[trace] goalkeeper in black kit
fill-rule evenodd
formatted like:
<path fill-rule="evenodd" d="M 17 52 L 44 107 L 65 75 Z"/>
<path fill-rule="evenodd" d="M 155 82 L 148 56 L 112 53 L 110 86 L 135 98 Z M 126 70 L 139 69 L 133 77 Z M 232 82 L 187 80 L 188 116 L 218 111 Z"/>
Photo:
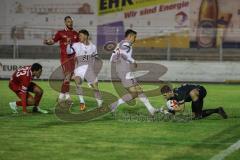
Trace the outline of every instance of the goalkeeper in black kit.
<path fill-rule="evenodd" d="M 183 84 L 182 86 L 173 89 L 167 85 L 164 85 L 161 89 L 161 93 L 167 101 L 167 105 L 168 111 L 174 114 L 176 113 L 174 112 L 180 112 L 184 110 L 184 103 L 187 102 L 192 102 L 192 106 L 191 104 L 192 109 L 193 119 L 198 120 L 196 119 L 201 119 L 209 116 L 214 113 L 216 113 L 223 117 L 225 119 L 227 119 L 227 115 L 222 107 L 220 107 L 213 109 L 204 109 L 203 111 L 204 98 L 206 97 L 207 93 L 206 89 L 202 86 L 201 85 L 189 84 Z"/>

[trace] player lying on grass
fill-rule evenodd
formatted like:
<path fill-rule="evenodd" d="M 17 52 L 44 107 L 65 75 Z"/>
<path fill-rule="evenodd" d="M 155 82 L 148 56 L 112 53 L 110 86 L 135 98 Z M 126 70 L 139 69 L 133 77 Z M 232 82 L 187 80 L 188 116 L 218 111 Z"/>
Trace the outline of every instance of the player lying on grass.
<path fill-rule="evenodd" d="M 42 67 L 39 63 L 35 63 L 30 66 L 25 66 L 21 67 L 14 72 L 9 82 L 9 87 L 12 91 L 16 93 L 16 94 L 20 99 L 20 101 L 15 102 L 11 102 L 9 103 L 10 107 L 11 108 L 13 113 L 18 113 L 17 108 L 17 106 L 22 106 L 22 110 L 24 114 L 28 112 L 27 111 L 26 107 L 29 106 L 34 106 L 33 108 L 33 112 L 37 112 L 44 113 L 44 114 L 48 113 L 47 111 L 42 109 L 39 107 L 39 103 L 41 100 L 43 94 L 43 90 L 36 84 L 32 82 L 33 77 L 39 78 L 41 75 L 42 71 Z M 34 98 L 29 92 L 31 92 L 35 94 Z"/>
<path fill-rule="evenodd" d="M 133 30 L 130 29 L 125 32 L 125 39 L 118 43 L 112 54 L 110 61 L 115 67 L 115 71 L 122 84 L 126 90 L 129 92 L 117 101 L 110 105 L 112 112 L 114 112 L 120 104 L 122 104 L 138 97 L 141 102 L 143 102 L 147 109 L 151 115 L 155 115 L 153 114 L 158 111 L 158 110 L 153 107 L 150 103 L 148 99 L 143 92 L 143 90 L 134 77 L 129 76 L 129 73 L 131 73 L 131 67 L 132 63 L 136 68 L 137 66 L 136 62 L 132 57 L 132 45 L 135 41 L 137 34 L 137 32 Z"/>
<path fill-rule="evenodd" d="M 213 109 L 207 109 L 203 110 L 204 99 L 207 94 L 206 90 L 203 86 L 199 85 L 187 84 L 183 84 L 181 87 L 172 89 L 168 85 L 164 85 L 161 89 L 161 93 L 167 101 L 167 105 L 169 112 L 175 114 L 175 112 L 180 112 L 184 110 L 184 103 L 187 102 L 192 102 L 192 106 L 191 104 L 193 117 L 195 119 L 201 119 L 210 115 L 214 113 L 218 113 L 220 115 L 225 119 L 227 118 L 227 115 L 222 107 L 220 107 Z"/>
<path fill-rule="evenodd" d="M 80 42 L 68 44 L 67 48 L 67 52 L 69 55 L 74 54 L 75 54 L 76 63 L 76 67 L 74 71 L 74 77 L 77 89 L 77 95 L 79 96 L 80 104 L 80 110 L 85 110 L 86 108 L 83 96 L 83 91 L 81 87 L 82 82 L 83 82 L 85 78 L 92 88 L 94 92 L 95 97 L 98 104 L 98 107 L 101 107 L 103 102 L 98 86 L 98 81 L 97 76 L 94 70 L 94 65 L 96 58 L 98 58 L 96 47 L 93 43 L 89 41 L 89 33 L 88 31 L 83 29 L 79 31 L 79 38 Z"/>

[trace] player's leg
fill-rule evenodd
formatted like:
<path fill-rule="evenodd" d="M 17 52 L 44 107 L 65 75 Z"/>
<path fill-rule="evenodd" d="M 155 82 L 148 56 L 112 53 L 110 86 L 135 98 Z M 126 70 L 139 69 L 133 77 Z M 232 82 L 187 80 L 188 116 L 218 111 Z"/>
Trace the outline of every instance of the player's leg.
<path fill-rule="evenodd" d="M 140 101 L 144 104 L 151 115 L 155 115 L 154 114 L 157 110 L 152 106 L 148 99 L 143 92 L 143 91 L 140 85 L 139 84 L 135 84 L 135 85 L 125 89 L 129 90 L 127 91 L 130 93 L 125 95 L 117 101 L 112 104 L 111 107 L 112 111 L 115 111 L 119 105 L 120 105 L 126 102 L 131 101 L 131 100 L 136 98 L 137 97 L 138 97 Z"/>
<path fill-rule="evenodd" d="M 115 112 L 118 106 L 120 106 L 120 105 L 130 101 L 137 97 L 137 94 L 129 93 L 126 94 L 110 105 L 111 111 L 114 112 Z"/>
<path fill-rule="evenodd" d="M 69 93 L 70 87 L 70 81 L 74 70 L 74 66 L 75 67 L 73 58 L 71 58 L 66 61 L 62 63 L 62 68 L 65 78 L 64 76 L 64 80 L 62 84 L 61 91 L 61 92 L 59 96 L 58 102 L 61 102 L 65 100 L 68 102 L 66 103 L 72 104 L 72 101 Z"/>
<path fill-rule="evenodd" d="M 90 65 L 92 64 L 90 64 L 87 69 L 87 71 L 84 77 L 85 77 L 85 78 L 90 85 L 93 90 L 94 94 L 95 97 L 99 108 L 100 106 L 101 108 L 103 101 L 103 100 L 100 92 L 98 86 L 98 80 L 94 70 L 93 66 Z"/>
<path fill-rule="evenodd" d="M 59 96 L 59 100 L 62 101 L 63 101 L 70 98 L 69 91 L 69 87 L 70 89 L 69 84 L 70 86 L 70 81 L 72 74 L 71 72 L 64 71 L 64 78 L 61 88 L 61 92 Z"/>
<path fill-rule="evenodd" d="M 207 109 L 203 110 L 204 99 L 207 94 L 207 92 L 205 88 L 203 87 L 198 88 L 200 89 L 195 89 L 190 92 L 190 95 L 192 99 L 192 110 L 195 116 L 194 115 L 194 119 L 199 119 L 207 117 L 215 113 L 216 113 L 220 114 L 223 118 L 227 118 L 227 116 L 225 112 L 222 107 L 217 108 L 213 109 Z"/>
<path fill-rule="evenodd" d="M 79 107 L 81 111 L 85 110 L 86 108 L 85 102 L 83 96 L 83 90 L 81 86 L 83 81 L 81 77 L 77 75 L 74 77 L 74 79 L 76 86 L 76 94 L 78 95 L 80 103 L 80 106 Z"/>
<path fill-rule="evenodd" d="M 99 108 L 100 106 L 101 108 L 103 101 L 103 100 L 100 92 L 98 86 L 98 82 L 97 82 L 90 84 L 92 88 L 97 102 Z"/>
<path fill-rule="evenodd" d="M 215 113 L 219 113 L 220 109 L 221 108 L 212 109 L 208 109 L 202 110 L 203 106 L 204 100 L 199 98 L 200 99 L 196 99 L 198 100 L 192 102 L 192 110 L 194 115 L 194 119 L 201 119 L 209 116 Z"/>
<path fill-rule="evenodd" d="M 126 75 L 129 71 L 127 70 L 123 70 L 125 71 L 119 71 L 118 70 L 117 75 L 120 79 L 123 86 L 128 92 L 128 93 L 123 96 L 116 101 L 110 105 L 111 110 L 113 111 L 111 112 L 115 112 L 118 106 L 119 106 L 124 103 L 128 102 L 137 97 L 138 95 L 134 88 L 136 84 L 135 85 L 135 80 L 128 79 L 127 80 Z M 118 66 L 119 68 L 123 66 Z"/>
<path fill-rule="evenodd" d="M 13 102 L 9 102 L 9 106 L 12 111 L 12 113 L 18 113 L 17 108 L 17 103 L 18 101 L 18 105 L 19 104 L 18 100 L 16 103 L 16 101 Z M 11 89 L 17 96 L 18 94 L 19 90 L 18 92 L 19 86 L 16 85 L 10 81 L 9 84 L 10 91 Z"/>
<path fill-rule="evenodd" d="M 202 114 L 203 102 L 204 102 L 203 100 L 207 93 L 205 89 L 201 90 L 201 96 L 200 93 L 200 89 L 193 89 L 189 94 L 192 100 L 192 111 L 194 119 L 200 119 L 202 118 Z"/>
<path fill-rule="evenodd" d="M 226 113 L 222 107 L 217 107 L 219 108 L 211 109 L 204 109 L 202 112 L 202 117 L 206 117 L 212 115 L 210 114 L 216 113 L 223 117 L 225 119 L 228 117 Z M 205 88 L 201 86 L 199 90 L 199 95 L 200 99 L 204 99 L 204 98 L 207 94 L 207 92 Z"/>
<path fill-rule="evenodd" d="M 34 100 L 32 96 L 27 92 L 28 93 L 25 93 L 20 90 L 19 91 L 19 86 L 11 82 L 9 83 L 9 87 L 20 99 L 20 101 L 10 102 L 9 105 L 13 113 L 18 113 L 17 108 L 18 107 L 23 107 L 23 112 L 27 112 L 26 107 L 30 105 L 33 105 L 34 104 Z"/>
<path fill-rule="evenodd" d="M 138 84 L 136 84 L 133 89 L 136 91 L 132 91 L 138 94 L 137 95 L 139 99 L 145 106 L 151 115 L 155 115 L 153 114 L 157 111 L 156 110 L 151 104 L 149 101 L 149 100 L 143 92 L 143 91 L 140 85 Z"/>
<path fill-rule="evenodd" d="M 39 104 L 41 100 L 43 93 L 43 89 L 39 86 L 36 84 L 32 82 L 31 82 L 28 88 L 28 92 L 30 92 L 34 93 L 34 103 L 33 112 L 38 112 L 46 114 L 49 112 L 45 110 L 44 110 L 39 107 Z"/>
<path fill-rule="evenodd" d="M 82 111 L 86 109 L 85 101 L 84 100 L 83 95 L 83 91 L 81 86 L 83 82 L 84 78 L 88 68 L 88 65 L 82 65 L 80 64 L 74 71 L 74 78 L 76 86 L 77 92 L 78 98 L 79 96 L 80 106 L 80 110 Z"/>
<path fill-rule="evenodd" d="M 21 92 L 16 92 L 16 95 L 21 99 L 20 101 L 12 102 L 9 103 L 11 108 L 13 111 L 13 113 L 18 113 L 17 111 L 17 107 L 23 107 L 23 109 L 22 109 L 25 114 L 27 111 L 23 104 L 24 103 L 24 99 L 22 98 L 26 98 L 24 96 L 25 93 Z M 33 97 L 33 96 L 28 93 L 27 94 L 26 100 L 25 100 L 27 105 L 25 106 L 33 106 L 35 102 L 34 98 Z M 16 109 L 13 109 L 14 108 Z"/>
<path fill-rule="evenodd" d="M 139 84 L 137 82 L 135 78 L 130 76 L 131 70 L 130 66 L 128 63 L 124 63 L 122 64 L 116 65 L 116 71 L 117 75 L 121 80 L 121 82 L 128 91 L 130 93 L 125 95 L 117 101 L 112 104 L 111 107 L 112 111 L 115 111 L 117 107 L 121 104 L 129 101 L 137 97 L 139 97 L 140 101 L 142 101 L 150 113 L 151 114 L 153 115 L 155 111 L 155 110 L 150 103 L 148 99 L 143 93 L 143 91 Z"/>

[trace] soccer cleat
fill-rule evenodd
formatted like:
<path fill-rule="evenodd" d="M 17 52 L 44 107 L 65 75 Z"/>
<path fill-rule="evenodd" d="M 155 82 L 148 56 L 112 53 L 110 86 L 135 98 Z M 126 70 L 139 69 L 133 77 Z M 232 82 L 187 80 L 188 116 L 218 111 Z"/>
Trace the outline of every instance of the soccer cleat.
<path fill-rule="evenodd" d="M 46 110 L 44 110 L 38 107 L 38 112 L 42 113 L 43 114 L 48 114 L 48 111 Z"/>
<path fill-rule="evenodd" d="M 86 110 L 86 106 L 85 103 L 80 103 L 80 111 L 82 111 Z"/>
<path fill-rule="evenodd" d="M 17 109 L 16 102 L 10 102 L 9 105 L 12 111 L 12 113 L 18 113 Z"/>
<path fill-rule="evenodd" d="M 226 113 L 222 107 L 219 107 L 218 109 L 218 113 L 225 119 L 229 118 L 228 117 Z"/>
<path fill-rule="evenodd" d="M 32 112 L 34 113 L 38 113 L 38 108 L 37 107 L 33 107 Z"/>
<path fill-rule="evenodd" d="M 39 107 L 33 107 L 33 110 L 31 110 L 35 113 L 37 113 L 48 114 L 48 111 L 46 110 L 44 110 Z"/>

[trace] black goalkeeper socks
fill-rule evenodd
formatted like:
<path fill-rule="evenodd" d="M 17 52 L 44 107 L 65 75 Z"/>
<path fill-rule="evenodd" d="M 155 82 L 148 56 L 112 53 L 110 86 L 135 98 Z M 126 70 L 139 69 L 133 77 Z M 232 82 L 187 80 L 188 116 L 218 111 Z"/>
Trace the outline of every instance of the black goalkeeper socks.
<path fill-rule="evenodd" d="M 214 113 L 218 113 L 219 111 L 218 107 L 217 109 L 207 109 L 202 111 L 202 117 L 206 117 Z"/>

